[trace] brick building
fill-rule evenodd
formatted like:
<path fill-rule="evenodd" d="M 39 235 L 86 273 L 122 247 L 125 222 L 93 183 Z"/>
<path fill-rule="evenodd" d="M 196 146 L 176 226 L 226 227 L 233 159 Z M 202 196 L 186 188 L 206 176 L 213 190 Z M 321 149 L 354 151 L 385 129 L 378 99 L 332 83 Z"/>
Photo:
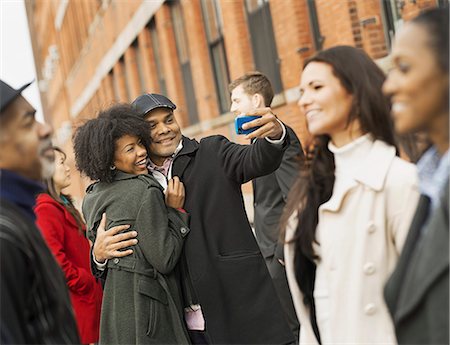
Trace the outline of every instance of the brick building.
<path fill-rule="evenodd" d="M 237 142 L 242 141 L 233 131 L 233 115 L 228 112 L 230 103 L 227 85 L 233 79 L 250 70 L 260 70 L 269 76 L 277 93 L 272 106 L 283 121 L 293 127 L 303 141 L 307 139 L 304 120 L 300 115 L 296 104 L 298 96 L 297 86 L 303 61 L 318 50 L 340 44 L 347 44 L 362 48 L 374 59 L 381 59 L 387 56 L 392 36 L 404 20 L 409 19 L 425 8 L 443 5 L 446 0 L 160 0 L 25 0 L 45 118 L 55 129 L 55 142 L 64 148 L 73 166 L 71 139 L 73 127 L 96 114 L 98 110 L 116 102 L 129 102 L 143 92 L 158 92 L 168 95 L 178 106 L 177 117 L 185 135 L 199 138 L 212 134 L 222 134 Z M 78 178 L 74 168 L 71 194 L 80 198 L 88 181 Z"/>

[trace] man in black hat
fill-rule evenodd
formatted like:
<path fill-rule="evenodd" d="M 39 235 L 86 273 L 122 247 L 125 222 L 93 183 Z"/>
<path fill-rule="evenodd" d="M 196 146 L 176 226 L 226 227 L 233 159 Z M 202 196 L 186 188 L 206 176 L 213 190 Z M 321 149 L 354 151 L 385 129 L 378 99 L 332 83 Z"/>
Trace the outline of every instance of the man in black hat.
<path fill-rule="evenodd" d="M 35 195 L 43 191 L 43 186 L 39 181 L 52 175 L 54 167 L 54 155 L 50 139 L 52 132 L 49 126 L 38 123 L 35 118 L 35 110 L 20 94 L 29 84 L 25 85 L 17 90 L 0 80 L 0 221 L 0 331 L 2 344 L 73 344 L 80 343 L 63 273 L 52 256 L 35 224 L 35 216 L 33 209 L 35 202 Z"/>
<path fill-rule="evenodd" d="M 219 135 L 204 138 L 200 142 L 183 136 L 174 115 L 175 104 L 163 95 L 155 94 L 146 94 L 137 98 L 133 103 L 134 108 L 151 124 L 151 139 L 149 169 L 164 188 L 172 176 L 179 176 L 185 187 L 186 195 L 184 208 L 190 213 L 190 233 L 185 242 L 185 255 L 180 259 L 182 267 L 191 278 L 184 277 L 183 283 L 189 293 L 185 293 L 185 318 L 193 344 L 287 344 L 295 341 L 286 321 L 263 258 L 254 237 L 245 211 L 241 189 L 241 184 L 276 170 L 280 164 L 287 142 L 286 130 L 269 108 L 257 109 L 249 115 L 262 115 L 257 119 L 244 125 L 244 129 L 260 126 L 246 138 L 266 138 L 249 145 L 238 145 Z M 135 243 L 130 238 L 132 232 L 117 235 L 115 239 L 110 235 L 115 232 L 105 231 L 102 237 L 97 236 L 93 254 L 98 264 L 111 258 L 128 254 L 117 250 Z M 127 239 L 121 243 L 117 241 Z"/>

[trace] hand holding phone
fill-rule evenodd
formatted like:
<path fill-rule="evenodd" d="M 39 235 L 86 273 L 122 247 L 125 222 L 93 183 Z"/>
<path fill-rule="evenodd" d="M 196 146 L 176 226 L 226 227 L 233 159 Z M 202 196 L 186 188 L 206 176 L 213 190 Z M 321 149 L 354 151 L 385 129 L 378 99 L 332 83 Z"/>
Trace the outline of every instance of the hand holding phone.
<path fill-rule="evenodd" d="M 260 127 L 245 136 L 246 139 L 263 138 L 267 138 L 272 140 L 276 140 L 281 139 L 283 132 L 283 125 L 278 120 L 276 116 L 272 111 L 270 107 L 263 108 L 258 108 L 246 113 L 247 117 L 260 117 L 259 119 L 255 120 L 256 124 Z"/>
<path fill-rule="evenodd" d="M 239 135 L 243 135 L 251 133 L 260 128 L 260 126 L 254 127 L 247 129 L 243 129 L 242 126 L 245 123 L 250 122 L 256 119 L 261 118 L 261 116 L 240 116 L 235 118 L 235 129 L 237 134 Z"/>

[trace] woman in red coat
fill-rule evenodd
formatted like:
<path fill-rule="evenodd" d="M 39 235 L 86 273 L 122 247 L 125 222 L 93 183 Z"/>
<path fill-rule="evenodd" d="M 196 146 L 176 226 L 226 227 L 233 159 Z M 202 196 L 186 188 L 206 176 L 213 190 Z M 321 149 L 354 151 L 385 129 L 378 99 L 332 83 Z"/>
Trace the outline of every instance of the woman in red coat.
<path fill-rule="evenodd" d="M 72 304 L 76 318 L 80 337 L 83 344 L 88 344 L 97 342 L 99 338 L 99 327 L 102 296 L 102 289 L 101 285 L 92 274 L 90 270 L 90 246 L 85 234 L 85 225 L 79 213 L 73 205 L 69 196 L 62 193 L 62 190 L 70 185 L 70 169 L 66 163 L 66 154 L 60 149 L 55 147 L 55 171 L 53 177 L 45 182 L 47 187 L 47 193 L 38 195 L 35 211 L 37 218 L 37 224 L 40 229 L 47 244 L 64 272 L 69 290 Z"/>

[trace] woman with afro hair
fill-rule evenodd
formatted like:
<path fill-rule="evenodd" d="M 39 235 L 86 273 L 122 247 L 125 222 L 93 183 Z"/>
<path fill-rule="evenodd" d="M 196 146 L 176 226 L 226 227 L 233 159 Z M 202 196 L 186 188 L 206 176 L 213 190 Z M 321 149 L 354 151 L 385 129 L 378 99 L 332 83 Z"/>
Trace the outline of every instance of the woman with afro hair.
<path fill-rule="evenodd" d="M 181 208 L 184 203 L 184 186 L 176 176 L 170 181 L 165 196 L 161 185 L 148 173 L 147 166 L 148 149 L 150 144 L 149 125 L 129 105 L 114 105 L 79 127 L 74 135 L 74 148 L 77 168 L 86 176 L 96 181 L 87 188 L 87 193 L 83 201 L 82 209 L 87 225 L 89 238 L 94 242 L 104 213 L 106 214 L 106 229 L 116 226 L 131 225 L 126 231 L 138 231 L 137 240 L 133 239 L 132 255 L 124 257 L 117 257 L 104 262 L 103 278 L 106 278 L 101 316 L 99 344 L 185 344 L 189 342 L 183 319 L 180 285 L 174 270 L 182 251 L 184 239 L 189 231 L 186 225 L 187 216 Z"/>

